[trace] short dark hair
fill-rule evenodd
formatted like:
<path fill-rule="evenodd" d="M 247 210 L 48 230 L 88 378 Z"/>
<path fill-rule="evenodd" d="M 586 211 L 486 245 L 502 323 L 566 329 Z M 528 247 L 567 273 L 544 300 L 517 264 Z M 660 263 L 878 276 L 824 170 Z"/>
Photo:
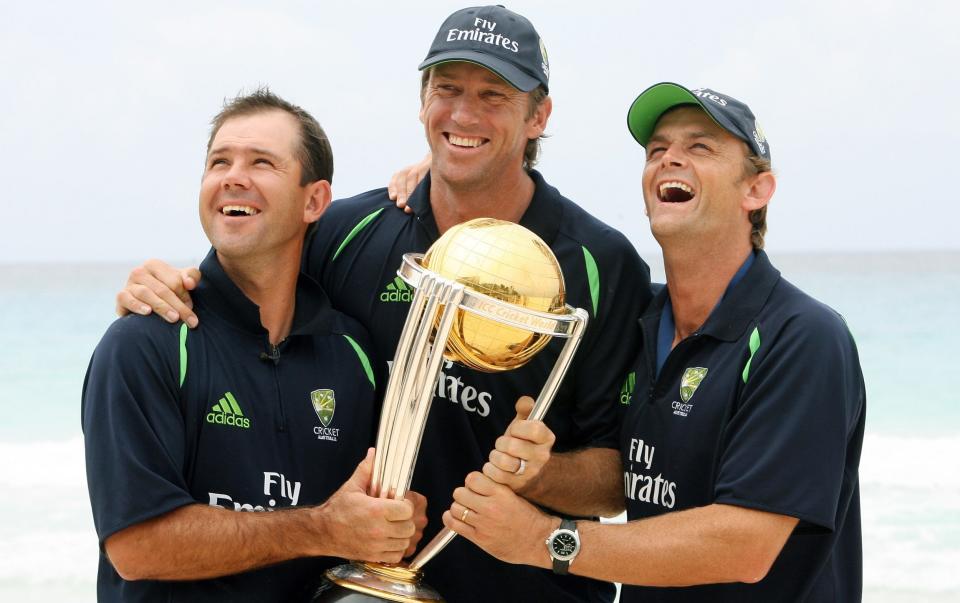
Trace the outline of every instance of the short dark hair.
<path fill-rule="evenodd" d="M 301 165 L 301 187 L 321 179 L 332 183 L 333 169 L 333 156 L 328 137 L 316 119 L 302 108 L 283 99 L 272 92 L 265 85 L 248 94 L 239 94 L 231 100 L 225 100 L 223 108 L 212 120 L 212 127 L 207 147 L 208 152 L 218 131 L 228 119 L 273 110 L 281 110 L 293 116 L 298 122 L 300 129 L 300 141 L 295 154 Z"/>
<path fill-rule="evenodd" d="M 542 134 L 537 138 L 528 140 L 525 147 L 523 161 L 523 168 L 528 171 L 532 169 L 538 161 L 541 148 L 541 140 L 548 135 Z M 527 93 L 528 101 L 528 108 L 526 119 L 533 117 L 537 110 L 547 97 L 549 93 L 543 85 L 538 85 L 535 89 Z M 432 66 L 425 69 L 421 72 L 421 103 L 425 98 L 425 90 L 431 74 L 435 66 Z"/>

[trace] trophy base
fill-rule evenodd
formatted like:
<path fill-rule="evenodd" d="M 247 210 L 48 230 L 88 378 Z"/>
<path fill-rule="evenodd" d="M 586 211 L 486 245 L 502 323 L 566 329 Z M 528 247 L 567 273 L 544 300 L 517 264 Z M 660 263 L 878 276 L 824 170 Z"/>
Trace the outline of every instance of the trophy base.
<path fill-rule="evenodd" d="M 333 567 L 324 574 L 328 582 L 319 588 L 312 599 L 312 603 L 361 603 L 381 601 L 390 601 L 414 603 L 443 603 L 443 598 L 431 587 L 421 582 L 421 572 L 397 565 L 359 562 Z"/>

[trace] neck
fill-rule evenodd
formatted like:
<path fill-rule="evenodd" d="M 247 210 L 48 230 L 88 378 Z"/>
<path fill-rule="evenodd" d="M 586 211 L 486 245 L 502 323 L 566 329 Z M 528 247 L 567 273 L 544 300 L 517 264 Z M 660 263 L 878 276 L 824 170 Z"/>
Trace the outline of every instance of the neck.
<path fill-rule="evenodd" d="M 269 258 L 260 255 L 256 257 L 228 258 L 218 252 L 218 258 L 227 275 L 248 298 L 259 307 L 261 325 L 268 331 L 270 344 L 277 345 L 288 336 L 292 327 L 295 305 L 296 282 L 299 275 L 302 246 L 302 240 L 299 245 Z"/>
<path fill-rule="evenodd" d="M 663 246 L 663 257 L 668 290 L 672 306 L 675 324 L 674 346 L 702 326 L 723 295 L 732 278 L 753 250 L 748 240 L 744 245 L 719 245 L 712 249 L 686 247 L 673 249 L 668 245 Z"/>
<path fill-rule="evenodd" d="M 431 180 L 430 197 L 431 208 L 441 235 L 452 226 L 480 217 L 493 218 L 518 223 L 531 202 L 535 188 L 533 181 L 527 172 L 521 168 L 510 177 L 498 177 L 493 184 L 480 187 L 457 186 L 438 178 Z"/>

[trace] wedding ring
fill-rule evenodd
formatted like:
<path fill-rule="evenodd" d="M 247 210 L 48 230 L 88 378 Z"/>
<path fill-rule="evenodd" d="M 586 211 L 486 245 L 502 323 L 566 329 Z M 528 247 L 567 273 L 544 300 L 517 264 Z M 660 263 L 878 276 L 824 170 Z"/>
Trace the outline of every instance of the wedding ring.
<path fill-rule="evenodd" d="M 525 459 L 520 459 L 520 461 L 519 465 L 517 469 L 514 473 L 514 475 L 520 476 L 524 474 L 526 466 L 526 462 Z"/>
<path fill-rule="evenodd" d="M 460 521 L 464 523 L 466 522 L 466 519 L 470 511 L 470 509 L 468 508 L 464 508 L 464 510 L 460 517 Z"/>

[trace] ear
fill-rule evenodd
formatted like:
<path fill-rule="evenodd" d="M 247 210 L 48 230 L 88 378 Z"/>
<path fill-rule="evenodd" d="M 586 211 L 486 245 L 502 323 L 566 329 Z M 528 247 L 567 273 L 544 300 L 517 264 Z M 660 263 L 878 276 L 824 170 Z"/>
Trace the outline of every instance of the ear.
<path fill-rule="evenodd" d="M 306 188 L 308 196 L 304 209 L 304 222 L 308 224 L 317 221 L 329 206 L 332 200 L 332 192 L 330 183 L 326 180 L 321 180 L 308 184 Z"/>
<path fill-rule="evenodd" d="M 748 179 L 745 183 L 747 187 L 742 204 L 742 208 L 748 212 L 756 210 L 767 206 L 775 191 L 776 187 L 776 178 L 772 172 L 762 172 Z"/>
<path fill-rule="evenodd" d="M 536 139 L 542 135 L 545 130 L 552 111 L 552 98 L 548 96 L 540 103 L 533 116 L 528 120 L 526 133 L 528 140 Z"/>

